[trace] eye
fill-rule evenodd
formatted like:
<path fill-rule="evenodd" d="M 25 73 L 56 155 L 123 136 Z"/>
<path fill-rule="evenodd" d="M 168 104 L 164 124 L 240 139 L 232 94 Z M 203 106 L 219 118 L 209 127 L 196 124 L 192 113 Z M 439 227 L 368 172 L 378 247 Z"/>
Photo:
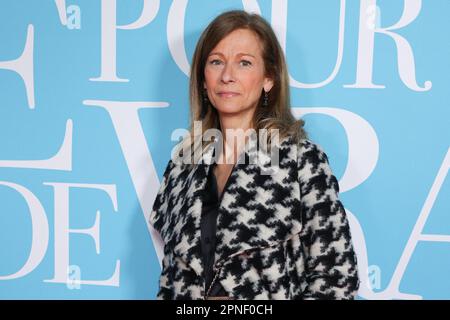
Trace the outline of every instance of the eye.
<path fill-rule="evenodd" d="M 209 63 L 209 64 L 214 65 L 218 65 L 222 62 L 221 61 L 217 59 L 212 59 L 214 60 L 210 60 Z"/>
<path fill-rule="evenodd" d="M 242 66 L 251 66 L 252 64 L 250 61 L 246 60 L 241 60 L 240 63 Z"/>

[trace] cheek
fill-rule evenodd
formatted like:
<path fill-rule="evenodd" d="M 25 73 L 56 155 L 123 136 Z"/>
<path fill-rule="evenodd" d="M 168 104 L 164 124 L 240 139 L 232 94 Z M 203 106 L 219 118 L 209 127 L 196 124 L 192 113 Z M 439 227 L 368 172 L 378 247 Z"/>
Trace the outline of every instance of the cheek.
<path fill-rule="evenodd" d="M 252 96 L 256 96 L 260 95 L 262 88 L 263 83 L 263 79 L 259 76 L 251 75 L 253 76 L 249 76 L 244 79 L 243 79 L 242 83 L 245 88 L 247 92 L 247 95 Z"/>
<path fill-rule="evenodd" d="M 205 81 L 208 86 L 209 86 L 215 83 L 217 79 L 217 72 L 215 72 L 212 70 L 206 69 L 204 73 Z"/>

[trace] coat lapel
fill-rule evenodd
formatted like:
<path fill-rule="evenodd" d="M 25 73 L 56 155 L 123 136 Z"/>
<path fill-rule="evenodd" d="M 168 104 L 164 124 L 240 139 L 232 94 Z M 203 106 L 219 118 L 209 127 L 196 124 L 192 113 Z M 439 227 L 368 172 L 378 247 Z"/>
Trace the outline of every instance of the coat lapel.
<path fill-rule="evenodd" d="M 174 196 L 174 203 L 172 211 L 173 219 L 171 219 L 171 237 L 169 246 L 173 247 L 174 253 L 184 261 L 195 271 L 197 275 L 202 276 L 203 272 L 202 254 L 200 240 L 200 222 L 202 210 L 202 195 L 206 186 L 208 170 L 211 162 L 214 150 L 214 145 L 210 144 L 205 149 L 200 160 L 189 170 L 187 166 L 183 165 L 179 165 L 179 172 L 174 173 L 174 186 L 179 185 L 183 185 Z"/>
<path fill-rule="evenodd" d="M 229 257 L 251 249 L 268 246 L 287 239 L 301 230 L 300 205 L 300 194 L 297 176 L 296 149 L 289 137 L 281 142 L 279 152 L 279 165 L 271 167 L 271 161 L 269 156 L 257 152 L 256 142 L 250 138 L 247 146 L 230 174 L 220 202 L 217 224 L 215 261 L 219 266 Z M 202 210 L 202 195 L 205 189 L 214 151 L 214 144 L 210 144 L 205 150 L 199 162 L 188 172 L 184 166 L 179 166 L 179 172 L 175 172 L 173 186 L 179 186 L 178 193 L 174 195 L 170 223 L 170 238 L 165 242 L 174 247 L 174 253 L 189 265 L 199 276 L 203 276 L 203 269 L 200 236 L 200 222 Z"/>
<path fill-rule="evenodd" d="M 281 141 L 279 152 L 279 165 L 273 165 L 269 156 L 265 154 L 258 153 L 258 163 L 237 165 L 231 174 L 219 208 L 217 227 L 215 262 L 219 267 L 227 258 L 250 250 L 274 245 L 280 241 L 284 241 L 300 231 L 302 227 L 300 209 L 300 189 L 298 181 L 297 164 L 297 150 L 290 137 Z"/>

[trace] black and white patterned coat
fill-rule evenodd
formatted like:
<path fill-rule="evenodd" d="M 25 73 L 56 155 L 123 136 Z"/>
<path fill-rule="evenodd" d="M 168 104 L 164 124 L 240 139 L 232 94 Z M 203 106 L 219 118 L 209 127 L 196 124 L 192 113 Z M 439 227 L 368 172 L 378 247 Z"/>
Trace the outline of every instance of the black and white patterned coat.
<path fill-rule="evenodd" d="M 338 197 L 339 185 L 329 166 L 327 156 L 318 145 L 304 138 L 295 144 L 290 136 L 281 141 L 279 152 L 279 164 L 271 174 L 267 174 L 270 163 L 261 159 L 259 163 L 237 163 L 231 173 L 220 204 L 217 221 L 217 245 L 215 255 L 215 281 L 220 281 L 224 289 L 235 299 L 354 299 L 359 286 L 356 257 L 344 208 Z M 208 171 L 212 167 L 207 160 L 195 165 L 189 170 L 187 165 L 177 164 L 171 159 L 165 170 L 161 184 L 150 215 L 150 222 L 164 240 L 164 255 L 157 299 L 204 299 L 206 289 L 203 275 L 202 254 L 200 240 L 200 221 L 202 209 L 202 190 L 206 186 Z M 204 159 L 211 159 L 214 149 L 211 144 L 204 154 Z M 247 160 L 253 147 L 243 153 Z"/>

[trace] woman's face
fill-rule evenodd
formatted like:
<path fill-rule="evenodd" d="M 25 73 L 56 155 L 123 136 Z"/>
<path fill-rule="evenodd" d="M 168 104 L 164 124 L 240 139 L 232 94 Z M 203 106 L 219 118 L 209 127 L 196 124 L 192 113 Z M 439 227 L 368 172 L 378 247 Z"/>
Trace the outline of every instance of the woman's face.
<path fill-rule="evenodd" d="M 206 88 L 210 101 L 220 114 L 235 114 L 251 112 L 255 110 L 261 95 L 263 88 L 267 92 L 273 87 L 273 81 L 265 76 L 264 71 L 264 62 L 262 56 L 262 46 L 258 37 L 254 32 L 246 29 L 239 29 L 234 31 L 221 40 L 208 56 L 204 70 L 205 80 L 204 87 Z"/>

